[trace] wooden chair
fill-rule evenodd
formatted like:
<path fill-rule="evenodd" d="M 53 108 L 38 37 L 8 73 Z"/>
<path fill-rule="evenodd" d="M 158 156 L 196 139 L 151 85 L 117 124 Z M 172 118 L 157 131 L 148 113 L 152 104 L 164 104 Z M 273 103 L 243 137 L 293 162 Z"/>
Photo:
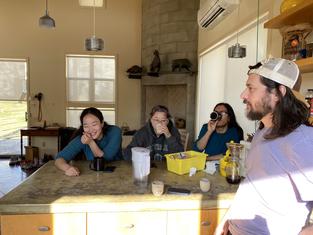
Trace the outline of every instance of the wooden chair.
<path fill-rule="evenodd" d="M 188 146 L 189 132 L 188 133 L 186 129 L 178 129 L 179 132 L 181 136 L 181 143 L 182 143 L 184 147 L 184 151 L 186 151 Z"/>

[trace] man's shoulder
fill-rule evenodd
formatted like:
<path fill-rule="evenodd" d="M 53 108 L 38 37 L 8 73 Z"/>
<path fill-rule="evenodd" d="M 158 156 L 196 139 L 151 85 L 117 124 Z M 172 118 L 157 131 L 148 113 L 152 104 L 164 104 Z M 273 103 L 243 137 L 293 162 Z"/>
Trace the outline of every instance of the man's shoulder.
<path fill-rule="evenodd" d="M 300 126 L 295 130 L 291 133 L 294 138 L 302 138 L 310 140 L 312 143 L 313 141 L 313 128 L 312 126 L 302 125 Z"/>

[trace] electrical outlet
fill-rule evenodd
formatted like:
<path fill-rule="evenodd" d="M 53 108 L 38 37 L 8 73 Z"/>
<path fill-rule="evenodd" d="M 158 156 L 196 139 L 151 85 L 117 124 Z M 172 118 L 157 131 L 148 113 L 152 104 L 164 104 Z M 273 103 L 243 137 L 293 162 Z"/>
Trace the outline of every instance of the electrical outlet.
<path fill-rule="evenodd" d="M 46 146 L 46 142 L 43 141 L 42 143 L 42 147 L 45 147 Z"/>

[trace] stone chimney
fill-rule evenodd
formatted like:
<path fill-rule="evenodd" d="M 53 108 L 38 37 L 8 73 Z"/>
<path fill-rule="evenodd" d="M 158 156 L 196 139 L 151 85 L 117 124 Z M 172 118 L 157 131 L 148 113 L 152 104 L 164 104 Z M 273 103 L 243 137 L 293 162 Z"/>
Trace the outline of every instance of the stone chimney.
<path fill-rule="evenodd" d="M 192 70 L 197 71 L 197 46 L 198 36 L 197 13 L 199 6 L 199 0 L 143 0 L 142 3 L 142 53 L 142 64 L 149 72 L 150 65 L 153 59 L 153 54 L 154 50 L 158 50 L 160 54 L 161 64 L 161 72 L 171 71 L 172 60 L 186 58 L 192 63 Z"/>
<path fill-rule="evenodd" d="M 196 73 L 198 64 L 197 59 L 197 50 L 198 34 L 197 13 L 199 6 L 199 0 L 142 0 L 143 11 L 142 15 L 142 64 L 149 73 L 150 65 L 154 57 L 153 52 L 158 49 L 161 62 L 161 69 L 158 77 L 142 76 L 142 110 L 141 120 L 142 126 L 147 120 L 152 107 L 157 104 L 166 105 L 174 118 L 184 119 L 186 124 L 184 128 L 190 135 L 188 146 L 190 149 L 194 136 L 195 102 L 195 87 Z M 184 70 L 172 72 L 172 61 L 176 59 L 188 59 L 191 63 L 191 72 Z"/>

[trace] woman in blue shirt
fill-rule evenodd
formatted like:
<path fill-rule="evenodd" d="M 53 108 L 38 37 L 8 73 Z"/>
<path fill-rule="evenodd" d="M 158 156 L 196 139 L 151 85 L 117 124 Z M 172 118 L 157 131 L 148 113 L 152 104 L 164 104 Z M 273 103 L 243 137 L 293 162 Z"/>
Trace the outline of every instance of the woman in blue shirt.
<path fill-rule="evenodd" d="M 120 159 L 121 155 L 121 131 L 119 127 L 111 125 L 109 125 L 103 120 L 103 116 L 100 110 L 92 107 L 87 108 L 81 113 L 80 118 L 81 125 L 77 133 L 77 136 L 62 150 L 57 154 L 55 162 L 56 167 L 64 171 L 66 175 L 71 176 L 77 176 L 80 174 L 79 170 L 75 167 L 70 165 L 68 162 L 73 159 L 79 152 L 83 151 L 87 159 L 88 160 L 92 160 L 96 157 L 102 157 L 109 161 L 114 160 Z"/>
<path fill-rule="evenodd" d="M 203 151 L 210 156 L 212 156 L 226 153 L 227 148 L 226 144 L 232 140 L 238 144 L 243 138 L 243 131 L 237 122 L 234 112 L 231 106 L 227 103 L 219 103 L 215 106 L 214 111 L 218 113 L 219 118 L 216 120 L 211 120 L 206 124 L 203 125 L 199 134 L 198 138 L 195 142 L 193 148 L 194 150 L 202 152 Z"/>

